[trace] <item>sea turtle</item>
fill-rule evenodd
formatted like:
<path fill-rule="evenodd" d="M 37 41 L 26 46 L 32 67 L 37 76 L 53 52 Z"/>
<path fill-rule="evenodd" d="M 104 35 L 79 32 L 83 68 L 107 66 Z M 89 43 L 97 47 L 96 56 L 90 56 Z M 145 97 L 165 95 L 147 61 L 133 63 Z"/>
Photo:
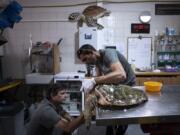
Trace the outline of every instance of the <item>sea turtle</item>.
<path fill-rule="evenodd" d="M 143 91 L 136 88 L 131 87 L 126 85 L 100 85 L 95 88 L 96 93 L 98 93 L 100 97 L 98 102 L 101 107 L 103 107 L 111 109 L 123 109 L 132 107 L 140 104 L 148 100 L 147 96 L 146 95 Z"/>
<path fill-rule="evenodd" d="M 96 27 L 101 30 L 101 29 L 105 28 L 102 25 L 97 23 L 97 19 L 105 16 L 109 16 L 110 15 L 110 11 L 109 11 L 102 7 L 95 5 L 91 5 L 93 6 L 88 6 L 87 9 L 86 7 L 82 13 L 76 12 L 70 14 L 68 20 L 69 18 L 69 21 L 73 22 L 78 21 L 78 26 L 81 27 L 82 27 L 83 23 L 83 22 L 87 24 L 88 27 Z"/>
<path fill-rule="evenodd" d="M 108 85 L 102 84 L 104 85 L 98 85 L 95 87 L 95 91 L 94 91 L 88 95 L 84 96 L 86 97 L 85 102 L 85 108 L 84 112 L 85 124 L 87 128 L 89 128 L 91 124 L 92 110 L 96 107 L 100 107 L 104 109 L 111 109 L 109 110 L 116 109 L 127 109 L 138 105 L 147 101 L 148 99 L 144 91 L 125 85 Z"/>

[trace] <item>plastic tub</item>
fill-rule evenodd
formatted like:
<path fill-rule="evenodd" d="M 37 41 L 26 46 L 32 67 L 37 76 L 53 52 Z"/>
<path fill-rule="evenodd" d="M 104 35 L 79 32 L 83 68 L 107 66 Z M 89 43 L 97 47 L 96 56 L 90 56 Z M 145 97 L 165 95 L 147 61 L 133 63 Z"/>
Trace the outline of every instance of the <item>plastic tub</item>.
<path fill-rule="evenodd" d="M 148 82 L 144 82 L 145 90 L 149 92 L 160 92 L 162 87 L 162 83 L 161 82 L 151 81 L 146 81 Z"/>

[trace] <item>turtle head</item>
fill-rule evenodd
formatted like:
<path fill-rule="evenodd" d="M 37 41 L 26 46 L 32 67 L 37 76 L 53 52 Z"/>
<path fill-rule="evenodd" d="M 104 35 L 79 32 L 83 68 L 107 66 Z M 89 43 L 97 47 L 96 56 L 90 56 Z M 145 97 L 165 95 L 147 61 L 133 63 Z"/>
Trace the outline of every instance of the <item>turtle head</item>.
<path fill-rule="evenodd" d="M 73 12 L 75 13 L 71 13 L 68 18 L 70 22 L 71 21 L 79 21 L 82 15 L 82 14 L 78 12 Z"/>

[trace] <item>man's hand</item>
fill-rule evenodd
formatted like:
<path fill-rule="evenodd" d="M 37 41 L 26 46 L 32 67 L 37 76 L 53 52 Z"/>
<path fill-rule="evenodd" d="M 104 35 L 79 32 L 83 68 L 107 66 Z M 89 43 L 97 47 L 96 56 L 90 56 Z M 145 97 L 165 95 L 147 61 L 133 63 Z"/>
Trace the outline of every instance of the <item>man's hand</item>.
<path fill-rule="evenodd" d="M 84 92 L 88 93 L 93 89 L 96 84 L 96 82 L 94 78 L 90 78 L 92 79 L 85 79 L 82 81 L 82 85 L 80 91 L 86 91 Z"/>

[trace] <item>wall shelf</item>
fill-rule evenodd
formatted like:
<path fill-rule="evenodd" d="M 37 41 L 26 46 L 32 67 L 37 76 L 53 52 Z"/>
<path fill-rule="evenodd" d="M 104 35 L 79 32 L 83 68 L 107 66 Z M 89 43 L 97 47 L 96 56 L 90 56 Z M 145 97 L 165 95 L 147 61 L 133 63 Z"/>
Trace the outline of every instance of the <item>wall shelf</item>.
<path fill-rule="evenodd" d="M 158 68 L 166 68 L 164 67 L 169 66 L 176 67 L 180 65 L 180 35 L 165 35 L 163 36 L 157 36 L 155 39 L 155 60 Z"/>

